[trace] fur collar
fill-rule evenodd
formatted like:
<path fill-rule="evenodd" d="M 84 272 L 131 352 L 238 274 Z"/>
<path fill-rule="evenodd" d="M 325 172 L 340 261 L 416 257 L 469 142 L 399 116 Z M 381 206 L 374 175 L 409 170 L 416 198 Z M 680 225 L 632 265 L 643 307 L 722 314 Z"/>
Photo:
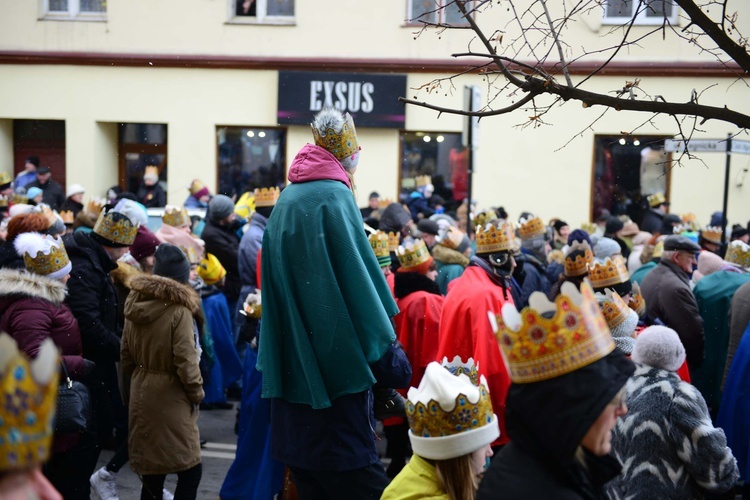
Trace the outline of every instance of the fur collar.
<path fill-rule="evenodd" d="M 132 265 L 122 262 L 117 262 L 118 267 L 110 272 L 110 274 L 116 284 L 120 284 L 130 289 L 130 281 L 142 273 Z"/>
<path fill-rule="evenodd" d="M 419 291 L 423 291 L 437 295 L 441 295 L 440 289 L 436 282 L 424 275 L 414 272 L 397 272 L 395 276 L 394 285 L 394 293 L 397 299 L 403 298 L 412 293 Z"/>
<path fill-rule="evenodd" d="M 462 254 L 456 250 L 445 247 L 437 243 L 432 249 L 431 252 L 434 259 L 439 262 L 445 264 L 458 264 L 465 268 L 469 263 L 469 258 Z"/>
<path fill-rule="evenodd" d="M 188 285 L 179 283 L 171 279 L 154 275 L 141 274 L 132 278 L 129 283 L 131 290 L 162 300 L 187 307 L 191 312 L 196 313 L 200 308 L 200 296 Z"/>
<path fill-rule="evenodd" d="M 67 291 L 66 287 L 62 282 L 24 271 L 11 269 L 0 269 L 0 296 L 8 296 L 13 295 L 44 299 L 56 305 L 62 304 L 66 296 Z"/>

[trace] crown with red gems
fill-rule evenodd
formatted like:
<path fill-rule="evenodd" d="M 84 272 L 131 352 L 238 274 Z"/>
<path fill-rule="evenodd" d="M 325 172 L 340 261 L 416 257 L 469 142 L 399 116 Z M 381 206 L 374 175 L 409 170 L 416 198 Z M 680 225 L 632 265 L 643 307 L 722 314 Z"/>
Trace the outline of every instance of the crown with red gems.
<path fill-rule="evenodd" d="M 254 192 L 255 204 L 256 207 L 268 207 L 275 206 L 280 194 L 280 189 L 277 187 L 272 187 L 268 188 L 264 188 L 258 189 L 256 188 Z"/>
<path fill-rule="evenodd" d="M 589 266 L 589 278 L 594 289 L 602 289 L 626 282 L 630 279 L 625 259 L 620 255 L 614 255 L 603 260 L 597 259 L 594 264 Z"/>
<path fill-rule="evenodd" d="M 575 277 L 584 275 L 588 273 L 589 266 L 594 264 L 594 255 L 588 242 L 575 240 L 569 248 L 568 252 L 565 257 L 564 266 L 564 275 L 570 277 Z M 571 253 L 576 250 L 584 251 L 583 255 L 578 255 L 574 258 L 572 258 Z"/>
<path fill-rule="evenodd" d="M 432 259 L 426 245 L 422 239 L 416 239 L 412 244 L 408 244 L 405 246 L 399 246 L 396 252 L 401 267 L 404 271 L 419 267 Z"/>
<path fill-rule="evenodd" d="M 546 228 L 540 217 L 531 216 L 527 219 L 522 217 L 519 221 L 519 228 L 518 230 L 519 236 L 522 240 L 526 240 L 546 234 Z"/>
<path fill-rule="evenodd" d="M 440 245 L 454 250 L 458 249 L 462 242 L 464 237 L 463 233 L 457 228 L 453 226 L 449 226 L 445 229 L 440 229 L 440 233 L 436 241 Z"/>
<path fill-rule="evenodd" d="M 706 240 L 712 243 L 717 244 L 721 244 L 721 241 L 723 232 L 722 227 L 708 226 L 701 230 L 701 237 Z"/>
<path fill-rule="evenodd" d="M 512 224 L 504 221 L 497 221 L 493 223 L 489 223 L 485 226 L 476 226 L 476 254 L 486 254 L 504 251 L 512 251 L 515 246 L 515 236 Z"/>
<path fill-rule="evenodd" d="M 481 227 L 486 225 L 491 222 L 497 219 L 497 216 L 495 212 L 491 210 L 486 210 L 488 211 L 483 211 L 476 214 L 472 214 L 472 222 L 475 228 Z"/>
<path fill-rule="evenodd" d="M 347 112 L 344 116 L 344 123 L 340 132 L 336 132 L 333 128 L 328 128 L 324 130 L 319 130 L 315 128 L 314 124 L 311 124 L 315 144 L 325 149 L 335 156 L 337 159 L 342 160 L 357 153 L 360 149 L 358 144 L 356 131 L 352 117 Z"/>
<path fill-rule="evenodd" d="M 731 242 L 728 246 L 725 258 L 725 261 L 744 268 L 750 268 L 750 246 L 739 240 L 736 240 Z"/>
<path fill-rule="evenodd" d="M 639 318 L 644 317 L 646 310 L 646 304 L 641 292 L 640 287 L 637 282 L 633 282 L 632 287 L 631 297 L 628 303 L 629 307 L 638 314 Z"/>
<path fill-rule="evenodd" d="M 617 292 L 615 292 L 611 289 L 605 289 L 605 293 L 596 293 L 597 300 L 598 300 L 609 329 L 614 329 L 625 321 L 628 317 L 630 309 Z"/>
<path fill-rule="evenodd" d="M 577 370 L 602 358 L 614 350 L 615 345 L 588 280 L 584 280 L 579 291 L 572 282 L 563 282 L 560 294 L 552 304 L 542 292 L 534 292 L 529 299 L 529 306 L 519 313 L 513 304 L 505 304 L 500 315 L 489 314 L 496 336 L 504 354 L 511 378 L 514 383 L 532 383 L 554 378 Z"/>
<path fill-rule="evenodd" d="M 387 232 L 388 242 L 388 248 L 389 252 L 396 252 L 400 244 L 400 240 L 399 233 L 395 232 Z"/>
<path fill-rule="evenodd" d="M 162 217 L 163 223 L 173 227 L 179 227 L 185 225 L 191 225 L 191 220 L 186 208 L 169 205 L 165 207 Z"/>
<path fill-rule="evenodd" d="M 48 460 L 52 443 L 54 419 L 58 386 L 59 353 L 52 340 L 48 338 L 42 343 L 37 355 L 30 363 L 17 347 L 15 340 L 7 334 L 0 332 L 0 398 L 2 398 L 2 409 L 0 413 L 0 471 L 27 470 Z"/>

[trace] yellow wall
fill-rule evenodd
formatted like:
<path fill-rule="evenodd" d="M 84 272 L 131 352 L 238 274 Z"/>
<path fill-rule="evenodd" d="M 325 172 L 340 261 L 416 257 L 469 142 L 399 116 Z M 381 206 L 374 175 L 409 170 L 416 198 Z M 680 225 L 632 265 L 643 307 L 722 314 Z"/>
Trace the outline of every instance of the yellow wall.
<path fill-rule="evenodd" d="M 0 172 L 5 172 L 12 176 L 14 175 L 13 168 L 13 124 L 12 120 L 0 119 Z"/>

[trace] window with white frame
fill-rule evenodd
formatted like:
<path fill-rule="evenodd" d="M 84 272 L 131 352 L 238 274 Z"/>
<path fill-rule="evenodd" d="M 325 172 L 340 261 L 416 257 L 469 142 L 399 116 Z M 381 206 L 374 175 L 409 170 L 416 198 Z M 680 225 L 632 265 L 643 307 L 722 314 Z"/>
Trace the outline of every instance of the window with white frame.
<path fill-rule="evenodd" d="M 450 0 L 407 0 L 408 7 L 407 20 L 407 24 L 420 24 L 423 22 L 436 24 L 464 25 L 468 24 L 454 1 Z M 472 2 L 466 2 L 467 11 L 474 7 Z"/>
<path fill-rule="evenodd" d="M 229 0 L 230 14 L 230 22 L 247 23 L 280 24 L 294 24 L 294 18 L 295 0 Z"/>
<path fill-rule="evenodd" d="M 45 19 L 62 20 L 84 20 L 97 21 L 106 20 L 106 0 L 41 0 L 41 18 Z"/>
<path fill-rule="evenodd" d="M 673 24 L 677 23 L 677 6 L 673 0 L 607 0 L 604 4 L 604 9 L 603 22 L 606 24 L 623 24 L 630 23 L 634 18 L 634 24 L 639 25 L 658 25 L 662 24 L 666 21 Z"/>

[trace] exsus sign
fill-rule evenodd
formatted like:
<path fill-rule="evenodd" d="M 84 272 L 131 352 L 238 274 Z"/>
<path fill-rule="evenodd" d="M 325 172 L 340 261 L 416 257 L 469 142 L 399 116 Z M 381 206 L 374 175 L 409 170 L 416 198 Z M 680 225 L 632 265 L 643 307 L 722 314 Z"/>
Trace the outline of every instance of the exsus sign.
<path fill-rule="evenodd" d="M 353 116 L 357 127 L 403 128 L 405 124 L 405 109 L 397 98 L 406 94 L 406 76 L 402 75 L 281 71 L 279 75 L 278 94 L 278 110 L 277 115 L 279 124 L 309 124 L 315 113 L 326 107 L 334 107 Z"/>

